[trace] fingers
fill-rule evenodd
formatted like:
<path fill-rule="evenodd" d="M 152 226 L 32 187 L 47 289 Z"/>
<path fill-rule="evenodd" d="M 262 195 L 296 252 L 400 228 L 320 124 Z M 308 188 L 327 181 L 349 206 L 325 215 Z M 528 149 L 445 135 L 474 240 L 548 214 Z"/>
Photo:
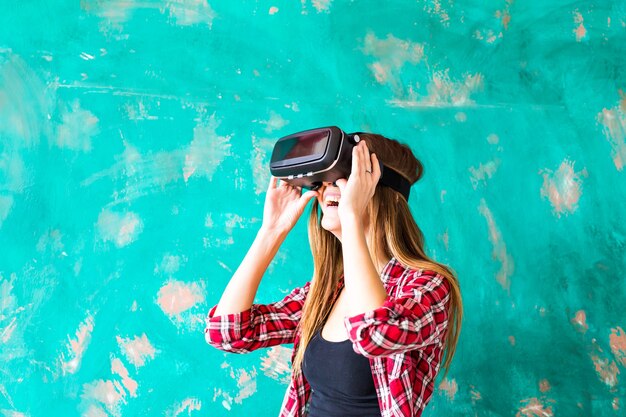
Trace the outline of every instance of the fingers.
<path fill-rule="evenodd" d="M 369 150 L 365 141 L 363 141 L 356 145 L 353 149 L 352 164 L 351 175 L 357 175 L 360 177 L 366 175 L 371 175 L 373 179 L 379 179 L 381 174 L 377 156 L 374 153 L 370 154 Z"/>
<path fill-rule="evenodd" d="M 278 184 L 279 178 L 271 176 L 268 187 L 268 192 L 275 190 L 280 190 L 282 195 L 286 195 L 299 197 L 302 191 L 301 187 L 295 186 L 291 184 L 286 180 L 280 179 L 280 184 Z"/>
<path fill-rule="evenodd" d="M 372 165 L 372 176 L 373 174 L 375 180 L 378 181 L 378 180 L 381 176 L 382 175 L 381 168 L 378 158 L 376 154 L 372 153 L 371 155 Z"/>
<path fill-rule="evenodd" d="M 281 186 L 279 187 L 282 191 L 282 195 L 290 199 L 297 199 L 301 196 L 302 192 L 302 187 L 298 186 L 296 186 L 286 181 L 282 180 L 281 182 Z"/>
<path fill-rule="evenodd" d="M 304 199 L 309 199 L 313 197 L 317 197 L 319 194 L 319 192 L 317 191 L 310 190 L 302 194 L 301 198 Z"/>
<path fill-rule="evenodd" d="M 363 143 L 361 151 L 361 156 L 362 162 L 366 172 L 372 173 L 372 164 L 371 157 L 367 145 L 363 140 Z"/>
<path fill-rule="evenodd" d="M 343 178 L 335 181 L 335 182 L 337 186 L 343 194 L 344 189 L 345 189 L 347 182 L 347 180 Z"/>
<path fill-rule="evenodd" d="M 307 192 L 301 195 L 299 201 L 299 211 L 303 211 L 309 201 L 314 198 L 318 196 L 320 194 L 316 191 L 307 191 Z"/>
<path fill-rule="evenodd" d="M 356 176 L 357 172 L 358 174 L 359 156 L 358 152 L 359 150 L 359 146 L 358 144 L 352 148 L 352 155 L 351 170 L 350 177 Z"/>
<path fill-rule="evenodd" d="M 301 187 L 297 187 L 293 185 L 289 182 L 283 179 L 281 179 L 280 184 L 278 188 L 279 188 L 286 191 L 287 192 L 299 191 Z"/>
<path fill-rule="evenodd" d="M 270 181 L 268 187 L 268 191 L 274 189 L 279 189 L 277 188 L 285 189 L 288 191 L 296 191 L 300 192 L 301 191 L 301 187 L 294 186 L 292 185 L 287 181 L 282 179 L 280 180 L 280 184 L 278 184 L 279 179 L 277 177 L 271 176 Z"/>
<path fill-rule="evenodd" d="M 278 178 L 271 175 L 271 176 L 268 187 L 268 191 L 276 188 L 277 187 L 278 179 Z"/>

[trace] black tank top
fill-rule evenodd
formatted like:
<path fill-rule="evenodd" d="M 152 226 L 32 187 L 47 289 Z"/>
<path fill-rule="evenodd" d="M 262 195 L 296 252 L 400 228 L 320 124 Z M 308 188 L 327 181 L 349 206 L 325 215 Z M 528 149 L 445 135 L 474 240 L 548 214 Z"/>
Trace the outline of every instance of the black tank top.
<path fill-rule="evenodd" d="M 355 352 L 349 339 L 339 342 L 326 341 L 319 330 L 313 337 L 305 349 L 302 371 L 304 376 L 312 388 L 308 417 L 380 417 L 381 413 L 374 385 L 369 359 Z"/>

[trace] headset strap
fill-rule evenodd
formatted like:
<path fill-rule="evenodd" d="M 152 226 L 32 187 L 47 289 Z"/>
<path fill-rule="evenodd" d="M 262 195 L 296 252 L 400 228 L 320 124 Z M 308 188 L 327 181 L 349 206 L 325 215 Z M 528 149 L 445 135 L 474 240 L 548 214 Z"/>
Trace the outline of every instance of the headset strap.
<path fill-rule="evenodd" d="M 381 168 L 381 177 L 379 181 L 380 183 L 389 187 L 397 191 L 403 195 L 408 202 L 410 191 L 411 185 L 407 179 L 396 171 L 386 166 L 379 161 Z"/>

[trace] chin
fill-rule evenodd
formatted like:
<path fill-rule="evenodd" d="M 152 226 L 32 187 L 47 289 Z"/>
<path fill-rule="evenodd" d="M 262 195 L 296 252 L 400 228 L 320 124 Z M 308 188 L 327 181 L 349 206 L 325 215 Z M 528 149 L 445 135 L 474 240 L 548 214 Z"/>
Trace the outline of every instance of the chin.
<path fill-rule="evenodd" d="M 329 216 L 326 216 L 322 218 L 321 224 L 322 228 L 336 235 L 338 233 L 341 231 L 341 226 L 340 222 L 338 218 L 329 218 Z"/>

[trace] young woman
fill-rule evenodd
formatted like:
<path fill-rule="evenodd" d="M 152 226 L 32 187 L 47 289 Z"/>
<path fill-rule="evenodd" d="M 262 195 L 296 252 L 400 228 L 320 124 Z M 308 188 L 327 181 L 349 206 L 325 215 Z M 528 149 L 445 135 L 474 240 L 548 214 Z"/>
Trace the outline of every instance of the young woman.
<path fill-rule="evenodd" d="M 305 192 L 275 178 L 271 179 L 266 198 L 262 225 L 249 251 L 227 286 L 218 304 L 209 310 L 205 334 L 207 342 L 218 349 L 238 353 L 281 344 L 293 344 L 291 381 L 283 401 L 280 417 L 315 417 L 354 416 L 419 417 L 433 394 L 434 383 L 442 361 L 447 375 L 459 335 L 462 317 L 462 302 L 458 280 L 451 269 L 431 259 L 425 254 L 423 235 L 413 219 L 407 201 L 399 192 L 378 183 L 381 174 L 378 159 L 413 183 L 422 176 L 422 166 L 406 145 L 376 134 L 360 134 L 361 141 L 353 150 L 350 178 L 324 184 L 319 190 Z M 287 234 L 293 228 L 310 199 L 314 199 L 309 222 L 309 238 L 314 258 L 314 277 L 303 286 L 294 289 L 280 301 L 266 305 L 253 303 L 260 280 Z"/>

